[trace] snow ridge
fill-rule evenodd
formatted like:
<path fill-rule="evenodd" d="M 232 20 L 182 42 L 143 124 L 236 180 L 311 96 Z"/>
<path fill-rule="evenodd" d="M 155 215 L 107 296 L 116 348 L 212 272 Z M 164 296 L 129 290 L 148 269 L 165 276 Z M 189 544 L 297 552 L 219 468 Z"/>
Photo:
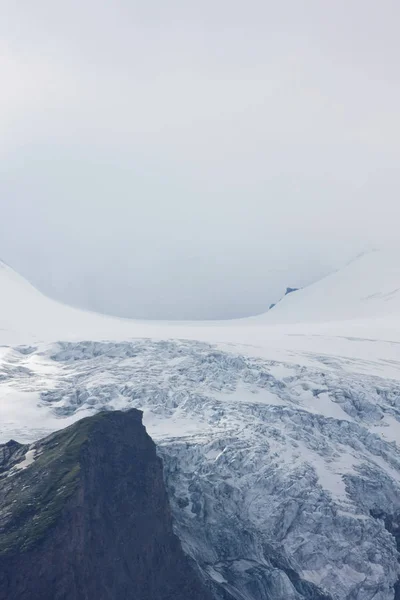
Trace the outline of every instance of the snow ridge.
<path fill-rule="evenodd" d="M 263 316 L 268 322 L 283 323 L 339 321 L 343 320 L 384 317 L 391 315 L 400 316 L 400 262 L 397 253 L 385 251 L 375 251 L 361 255 L 349 263 L 343 268 L 292 294 L 287 295 L 275 305 L 272 311 Z"/>

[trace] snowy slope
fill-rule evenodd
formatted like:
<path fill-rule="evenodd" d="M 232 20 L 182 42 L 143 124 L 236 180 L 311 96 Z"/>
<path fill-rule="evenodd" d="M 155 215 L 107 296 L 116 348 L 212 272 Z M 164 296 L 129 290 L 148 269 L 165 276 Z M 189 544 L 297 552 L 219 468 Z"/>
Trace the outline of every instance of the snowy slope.
<path fill-rule="evenodd" d="M 0 261 L 0 342 L 6 344 L 32 340 L 39 336 L 46 337 L 54 327 L 60 328 L 61 321 L 68 329 L 68 323 L 74 319 L 74 315 L 78 316 L 78 312 L 55 302 L 43 295 L 28 282 L 7 265 Z"/>
<path fill-rule="evenodd" d="M 396 321 L 400 319 L 400 253 L 376 251 L 361 256 L 351 262 L 346 266 L 311 285 L 285 296 L 269 311 L 259 317 L 227 322 L 187 323 L 180 324 L 174 323 L 137 321 L 113 318 L 68 307 L 46 297 L 4 263 L 0 261 L 0 330 L 9 330 L 26 337 L 30 334 L 44 338 L 62 334 L 66 336 L 78 336 L 80 327 L 89 332 L 98 326 L 103 333 L 126 331 L 131 334 L 138 327 L 151 329 L 166 327 L 219 327 L 251 325 L 256 320 L 257 324 L 291 324 L 373 319 L 393 317 Z M 50 332 L 56 327 L 56 334 Z"/>
<path fill-rule="evenodd" d="M 289 295 L 276 308 L 261 317 L 221 323 L 151 323 L 114 319 L 69 308 L 47 299 L 7 267 L 0 268 L 0 382 L 0 442 L 13 438 L 28 442 L 97 410 L 134 407 L 143 409 L 145 423 L 165 461 L 167 479 L 177 530 L 185 549 L 198 564 L 205 577 L 214 583 L 218 599 L 253 600 L 291 600 L 330 598 L 340 600 L 393 600 L 400 573 L 394 530 L 400 523 L 400 333 L 398 305 L 399 272 L 394 256 L 374 252 L 308 288 Z"/>
<path fill-rule="evenodd" d="M 156 322 L 119 319 L 74 309 L 51 300 L 43 295 L 6 265 L 0 262 L 0 345 L 34 344 L 64 340 L 115 340 L 123 341 L 136 338 L 197 340 L 214 343 L 225 350 L 234 346 L 244 354 L 306 365 L 327 357 L 334 358 L 338 364 L 347 359 L 343 368 L 400 379 L 400 365 L 398 347 L 400 340 L 400 316 L 395 311 L 398 304 L 398 294 L 393 292 L 400 287 L 400 256 L 396 267 L 395 254 L 377 253 L 366 255 L 344 269 L 307 288 L 286 296 L 275 308 L 261 316 L 233 321 L 213 322 Z M 350 314 L 356 314 L 357 319 L 351 320 Z M 319 322 L 325 314 L 325 322 Z"/>
<path fill-rule="evenodd" d="M 354 319 L 377 318 L 392 316 L 400 317 L 400 256 L 394 252 L 376 251 L 363 255 L 352 261 L 347 266 L 307 287 L 286 296 L 268 313 L 264 316 L 268 322 L 285 323 L 339 321 Z"/>
<path fill-rule="evenodd" d="M 64 338 L 72 339 L 94 333 L 99 327 L 105 334 L 124 330 L 119 326 L 118 319 L 108 319 L 104 316 L 78 310 L 52 300 L 42 294 L 28 282 L 7 265 L 0 261 L 0 343 L 6 344 L 29 343 L 33 341 L 54 340 Z M 110 329 L 106 326 L 111 323 Z"/>

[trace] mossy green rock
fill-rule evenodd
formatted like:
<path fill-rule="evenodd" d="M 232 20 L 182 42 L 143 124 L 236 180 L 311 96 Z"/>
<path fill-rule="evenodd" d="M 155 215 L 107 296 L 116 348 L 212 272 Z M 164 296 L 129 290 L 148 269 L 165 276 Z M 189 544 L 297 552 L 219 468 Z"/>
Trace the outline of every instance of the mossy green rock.
<path fill-rule="evenodd" d="M 171 515 L 163 479 L 162 464 L 156 453 L 155 446 L 142 424 L 142 413 L 136 410 L 101 413 L 85 419 L 30 446 L 24 446 L 12 441 L 0 447 L 0 600 L 119 600 L 123 599 L 148 600 L 207 600 L 211 597 L 183 552 L 179 540 L 173 533 Z"/>
<path fill-rule="evenodd" d="M 22 446 L 12 441 L 5 445 L 11 450 L 8 460 L 0 463 L 0 467 L 3 472 L 0 476 L 0 554 L 19 553 L 27 550 L 44 536 L 48 528 L 54 525 L 66 501 L 76 490 L 79 482 L 80 468 L 80 454 L 83 446 L 88 440 L 92 429 L 97 426 L 99 420 L 106 418 L 107 413 L 101 413 L 93 417 L 83 419 L 74 425 L 52 435 L 44 440 L 30 446 Z M 23 464 L 25 457 L 29 452 L 32 456 L 33 462 L 24 468 Z"/>

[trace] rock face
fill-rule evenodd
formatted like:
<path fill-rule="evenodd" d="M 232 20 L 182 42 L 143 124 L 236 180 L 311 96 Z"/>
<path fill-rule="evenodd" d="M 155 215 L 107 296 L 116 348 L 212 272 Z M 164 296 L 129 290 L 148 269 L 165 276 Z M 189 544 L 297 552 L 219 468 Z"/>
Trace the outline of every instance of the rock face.
<path fill-rule="evenodd" d="M 155 446 L 142 424 L 142 413 L 135 409 L 124 412 L 107 412 L 85 419 L 30 446 L 24 446 L 12 440 L 0 448 L 0 600 L 211 600 L 211 596 L 182 550 L 180 542 L 173 532 L 171 514 L 163 479 L 162 461 L 156 454 Z"/>

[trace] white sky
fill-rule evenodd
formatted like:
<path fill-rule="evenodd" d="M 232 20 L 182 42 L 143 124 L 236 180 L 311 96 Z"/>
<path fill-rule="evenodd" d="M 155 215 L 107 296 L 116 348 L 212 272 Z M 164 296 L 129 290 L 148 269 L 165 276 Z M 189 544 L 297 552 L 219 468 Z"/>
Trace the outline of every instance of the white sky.
<path fill-rule="evenodd" d="M 156 318 L 221 318 L 261 312 L 290 285 L 303 285 L 361 251 L 396 241 L 399 227 L 400 87 L 400 40 L 398 33 L 400 6 L 397 0 L 273 1 L 204 0 L 200 4 L 173 0 L 150 1 L 4 0 L 0 5 L 0 256 L 47 293 L 72 303 L 122 315 Z"/>

